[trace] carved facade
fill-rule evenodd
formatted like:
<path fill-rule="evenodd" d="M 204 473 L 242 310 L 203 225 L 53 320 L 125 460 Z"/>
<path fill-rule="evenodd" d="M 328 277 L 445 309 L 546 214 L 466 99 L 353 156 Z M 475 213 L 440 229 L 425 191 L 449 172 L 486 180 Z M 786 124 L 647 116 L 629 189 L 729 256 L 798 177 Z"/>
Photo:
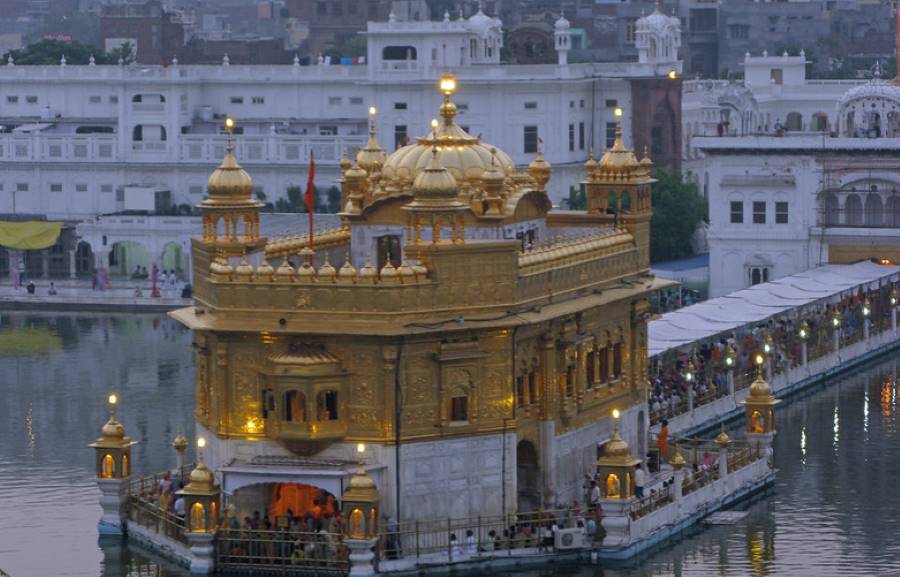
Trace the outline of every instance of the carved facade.
<path fill-rule="evenodd" d="M 646 374 L 646 297 L 655 285 L 649 273 L 650 160 L 639 161 L 619 141 L 600 161 L 588 161 L 586 183 L 588 211 L 552 213 L 545 187 L 552 169 L 540 155 L 522 172 L 504 154 L 455 125 L 454 81 L 444 77 L 441 118 L 431 133 L 387 157 L 373 138 L 353 163 L 343 162 L 343 229 L 322 238 L 264 239 L 207 233 L 193 240 L 195 305 L 172 314 L 196 332 L 198 428 L 214 437 L 206 457 L 213 466 L 260 479 L 284 479 L 286 472 L 262 465 L 259 457 L 277 457 L 300 482 L 315 483 L 308 463 L 328 463 L 348 479 L 356 443 L 367 443 L 366 461 L 385 499 L 384 511 L 403 520 L 451 515 L 488 514 L 581 499 L 583 475 L 592 468 L 598 444 L 608 438 L 612 408 L 623 411 L 623 432 L 635 441 L 643 429 Z M 209 194 L 218 218 L 231 222 L 216 199 L 218 176 L 213 173 Z M 255 208 L 235 202 L 233 181 L 227 194 L 244 219 Z M 236 174 L 234 158 L 222 164 Z"/>

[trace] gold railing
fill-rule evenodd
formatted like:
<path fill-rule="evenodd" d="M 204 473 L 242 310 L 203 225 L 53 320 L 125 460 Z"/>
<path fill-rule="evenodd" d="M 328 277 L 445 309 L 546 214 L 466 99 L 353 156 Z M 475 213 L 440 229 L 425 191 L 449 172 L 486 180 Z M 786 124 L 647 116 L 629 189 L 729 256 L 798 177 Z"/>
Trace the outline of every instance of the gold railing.
<path fill-rule="evenodd" d="M 224 570 L 251 569 L 269 574 L 275 572 L 305 572 L 321 575 L 331 574 L 340 575 L 346 574 L 349 569 L 348 550 L 343 541 L 343 534 L 321 531 L 313 533 L 287 530 L 275 531 L 244 529 L 220 529 L 217 533 L 215 542 L 217 567 Z"/>
<path fill-rule="evenodd" d="M 129 498 L 127 518 L 129 522 L 135 523 L 173 540 L 186 544 L 187 540 L 185 536 L 185 523 L 184 518 L 162 509 L 154 502 L 142 499 L 132 494 Z"/>

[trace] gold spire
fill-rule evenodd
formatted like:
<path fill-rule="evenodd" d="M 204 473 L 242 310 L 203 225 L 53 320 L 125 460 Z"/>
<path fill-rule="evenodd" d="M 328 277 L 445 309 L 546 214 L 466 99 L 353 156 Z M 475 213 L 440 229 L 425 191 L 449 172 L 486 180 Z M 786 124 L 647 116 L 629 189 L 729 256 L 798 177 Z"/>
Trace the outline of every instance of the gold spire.
<path fill-rule="evenodd" d="M 622 122 L 623 112 L 621 108 L 617 108 L 615 111 L 616 120 L 615 139 L 613 146 L 605 152 L 599 163 L 599 168 L 601 172 L 612 174 L 623 174 L 631 172 L 639 166 L 638 161 L 633 151 L 625 147 L 622 138 Z"/>
<path fill-rule="evenodd" d="M 529 173 L 535 181 L 538 190 L 545 190 L 546 185 L 550 178 L 552 170 L 550 163 L 545 160 L 542 153 L 542 148 L 539 140 L 537 152 L 535 159 L 529 164 L 528 169 Z"/>
<path fill-rule="evenodd" d="M 725 430 L 724 423 L 722 423 L 720 432 L 715 439 L 716 445 L 721 449 L 727 448 L 730 444 L 731 440 Z"/>
<path fill-rule="evenodd" d="M 377 110 L 373 105 L 369 109 L 369 139 L 365 147 L 359 150 L 356 159 L 358 165 L 369 174 L 379 171 L 384 164 L 387 158 L 386 151 L 378 144 L 377 139 L 376 126 Z"/>

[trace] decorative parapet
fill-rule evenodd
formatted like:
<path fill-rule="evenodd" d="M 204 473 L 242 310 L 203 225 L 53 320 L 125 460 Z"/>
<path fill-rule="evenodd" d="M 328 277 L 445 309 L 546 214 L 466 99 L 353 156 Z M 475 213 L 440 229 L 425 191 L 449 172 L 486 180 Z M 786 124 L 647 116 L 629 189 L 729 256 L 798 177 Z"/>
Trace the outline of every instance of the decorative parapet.
<path fill-rule="evenodd" d="M 272 239 L 265 245 L 265 255 L 268 260 L 277 257 L 296 255 L 309 245 L 309 238 L 305 235 L 295 235 Z M 344 246 L 350 243 L 351 233 L 348 227 L 340 228 L 330 229 L 314 233 L 314 245 L 318 248 L 332 248 Z"/>
<path fill-rule="evenodd" d="M 631 248 L 633 241 L 632 234 L 619 230 L 611 230 L 598 234 L 569 239 L 521 253 L 518 259 L 520 274 L 525 275 L 532 274 L 546 270 L 565 267 L 580 263 L 586 260 L 604 256 L 621 251 L 623 245 Z"/>
<path fill-rule="evenodd" d="M 236 284 L 298 284 L 313 285 L 406 285 L 424 282 L 428 280 L 429 273 L 426 267 L 418 264 L 414 265 L 405 262 L 396 268 L 389 262 L 379 271 L 368 261 L 359 271 L 347 260 L 338 270 L 331 264 L 327 256 L 324 263 L 317 269 L 308 262 L 295 269 L 285 257 L 277 268 L 269 264 L 268 260 L 263 260 L 259 266 L 253 267 L 243 258 L 237 267 L 232 267 L 224 256 L 219 255 L 212 262 L 210 268 L 211 278 L 219 283 Z"/>

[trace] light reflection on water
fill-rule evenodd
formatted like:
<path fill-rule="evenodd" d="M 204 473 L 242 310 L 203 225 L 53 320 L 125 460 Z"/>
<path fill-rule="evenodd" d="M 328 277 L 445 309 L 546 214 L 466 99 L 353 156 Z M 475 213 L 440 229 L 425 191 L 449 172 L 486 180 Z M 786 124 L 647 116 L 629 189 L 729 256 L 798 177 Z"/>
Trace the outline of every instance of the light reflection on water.
<path fill-rule="evenodd" d="M 78 576 L 129 577 L 133 576 L 184 577 L 186 572 L 158 562 L 138 550 L 97 544 L 96 523 L 100 514 L 91 450 L 85 446 L 95 438 L 107 415 L 103 400 L 111 389 L 122 397 L 119 415 L 131 436 L 139 441 L 133 456 L 136 471 L 157 471 L 176 462 L 170 443 L 180 429 L 192 436 L 193 374 L 190 334 L 161 315 L 135 315 L 10 313 L 0 317 L 0 332 L 27 327 L 28 338 L 0 354 L 0 568 L 15 577 Z M 779 408 L 776 444 L 777 479 L 774 494 L 749 506 L 750 515 L 736 525 L 709 528 L 623 568 L 580 567 L 516 573 L 528 577 L 720 577 L 832 577 L 847 575 L 884 576 L 900 572 L 900 547 L 895 536 L 900 528 L 900 499 L 896 498 L 900 468 L 900 435 L 897 431 L 897 384 L 892 376 L 899 354 Z"/>

